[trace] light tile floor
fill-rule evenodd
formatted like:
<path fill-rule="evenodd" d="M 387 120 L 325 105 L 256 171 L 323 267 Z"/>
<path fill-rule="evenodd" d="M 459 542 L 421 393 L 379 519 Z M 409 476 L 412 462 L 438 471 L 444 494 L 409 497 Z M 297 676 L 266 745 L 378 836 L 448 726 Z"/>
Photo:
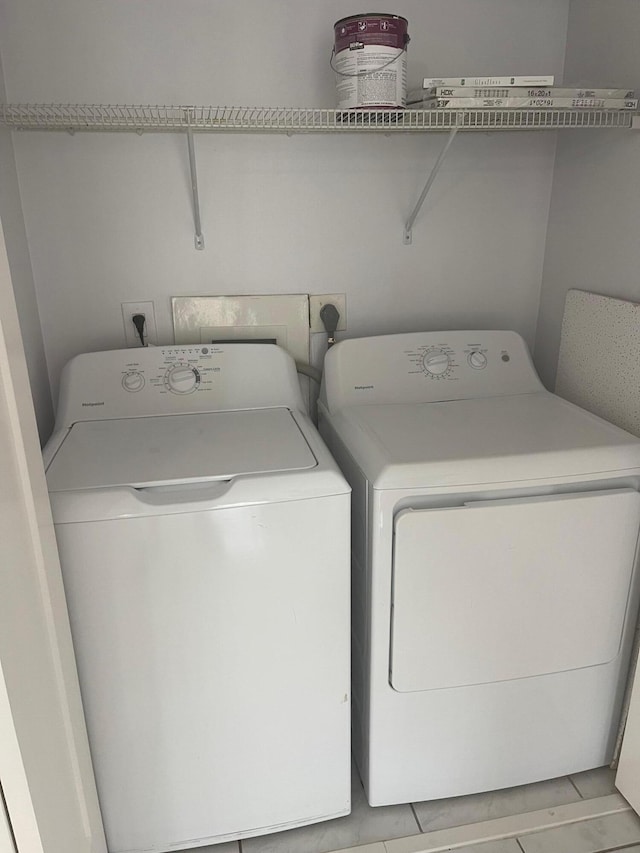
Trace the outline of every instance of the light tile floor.
<path fill-rule="evenodd" d="M 360 780 L 354 770 L 352 782 L 352 813 L 346 817 L 280 833 L 223 844 L 197 848 L 189 853 L 326 853 L 360 845 L 370 845 L 369 851 L 378 850 L 380 846 L 375 843 L 418 834 L 557 806 L 614 793 L 614 772 L 606 767 L 570 776 L 505 790 L 443 800 L 395 806 L 372 808 L 368 806 Z M 640 853 L 640 819 L 630 811 L 508 839 L 459 848 L 458 853 L 601 853 L 614 850 L 618 853 Z M 360 853 L 368 853 L 365 846 Z"/>
<path fill-rule="evenodd" d="M 271 835 L 243 840 L 241 846 L 242 853 L 307 853 L 325 853 L 372 842 L 419 834 L 420 828 L 410 805 L 372 808 L 368 805 L 362 785 L 355 769 L 352 773 L 352 813 L 345 817 Z"/>
<path fill-rule="evenodd" d="M 629 849 L 629 845 L 640 842 L 640 819 L 633 812 L 625 812 L 535 833 L 519 838 L 518 841 L 524 853 L 599 853 L 612 850 Z"/>
<path fill-rule="evenodd" d="M 516 839 L 505 839 L 466 847 L 462 849 L 462 853 L 523 853 Z"/>
<path fill-rule="evenodd" d="M 615 771 L 606 766 L 598 769 L 572 775 L 570 779 L 584 799 L 588 799 L 607 795 L 615 792 Z"/>
<path fill-rule="evenodd" d="M 537 810 L 579 801 L 582 796 L 567 777 L 507 789 L 448 799 L 432 801 L 414 804 L 414 809 L 422 832 L 428 832 Z"/>

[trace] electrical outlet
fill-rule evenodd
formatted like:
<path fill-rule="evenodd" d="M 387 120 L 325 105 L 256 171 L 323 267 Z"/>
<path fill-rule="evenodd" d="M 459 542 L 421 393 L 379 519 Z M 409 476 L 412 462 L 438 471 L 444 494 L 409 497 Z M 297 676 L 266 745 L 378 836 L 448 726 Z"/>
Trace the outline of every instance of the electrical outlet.
<path fill-rule="evenodd" d="M 320 333 L 325 332 L 325 328 L 320 316 L 320 312 L 323 306 L 327 304 L 334 304 L 340 315 L 337 331 L 344 331 L 346 328 L 346 294 L 323 294 L 321 295 L 309 295 L 310 323 L 310 329 L 311 333 Z"/>
<path fill-rule="evenodd" d="M 142 346 L 138 333 L 132 321 L 133 316 L 137 314 L 143 314 L 145 317 L 144 340 L 145 345 L 157 345 L 157 333 L 155 317 L 154 304 L 151 300 L 144 302 L 126 302 L 121 304 L 124 327 L 125 341 L 125 347 L 138 347 Z"/>

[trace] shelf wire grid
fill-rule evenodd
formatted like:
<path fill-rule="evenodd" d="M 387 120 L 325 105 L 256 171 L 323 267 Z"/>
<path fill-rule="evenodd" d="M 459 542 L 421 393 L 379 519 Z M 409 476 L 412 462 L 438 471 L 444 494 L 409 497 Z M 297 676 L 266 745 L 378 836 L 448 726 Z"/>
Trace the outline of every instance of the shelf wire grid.
<path fill-rule="evenodd" d="M 194 131 L 225 131 L 298 133 L 335 132 L 405 132 L 465 130 L 535 130 L 571 128 L 631 128 L 635 112 L 626 110 L 564 109 L 465 109 L 340 111 L 332 109 L 219 107 L 213 106 L 95 105 L 48 104 L 0 104 L 0 123 L 22 130 L 111 131 L 179 131 L 189 127 Z"/>

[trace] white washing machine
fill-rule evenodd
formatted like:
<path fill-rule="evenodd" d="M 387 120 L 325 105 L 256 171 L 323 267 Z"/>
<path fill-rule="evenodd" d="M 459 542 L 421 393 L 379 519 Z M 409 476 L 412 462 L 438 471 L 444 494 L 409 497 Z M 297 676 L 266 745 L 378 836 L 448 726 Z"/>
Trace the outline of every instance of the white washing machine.
<path fill-rule="evenodd" d="M 428 800 L 508 787 L 604 765 L 612 756 L 637 609 L 636 553 L 640 518 L 640 440 L 544 390 L 520 336 L 506 331 L 459 331 L 394 335 L 340 342 L 328 352 L 320 405 L 320 429 L 352 487 L 352 550 L 354 750 L 371 805 Z"/>
<path fill-rule="evenodd" d="M 45 462 L 95 774 L 110 853 L 175 850 L 271 832 L 344 815 L 350 812 L 349 543 L 349 488 L 303 409 L 294 362 L 282 349 L 257 345 L 175 346 L 78 355 L 64 370 L 55 432 L 45 450 Z"/>

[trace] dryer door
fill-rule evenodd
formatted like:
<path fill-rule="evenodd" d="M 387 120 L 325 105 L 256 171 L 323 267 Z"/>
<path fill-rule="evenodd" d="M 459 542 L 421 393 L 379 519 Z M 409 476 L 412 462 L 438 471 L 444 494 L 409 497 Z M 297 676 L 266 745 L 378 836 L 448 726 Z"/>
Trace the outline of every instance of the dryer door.
<path fill-rule="evenodd" d="M 464 506 L 399 512 L 395 520 L 390 682 L 400 692 L 431 690 L 522 678 L 604 664 L 618 656 L 631 585 L 640 521 L 640 495 L 631 488 L 574 494 L 469 503 Z"/>

